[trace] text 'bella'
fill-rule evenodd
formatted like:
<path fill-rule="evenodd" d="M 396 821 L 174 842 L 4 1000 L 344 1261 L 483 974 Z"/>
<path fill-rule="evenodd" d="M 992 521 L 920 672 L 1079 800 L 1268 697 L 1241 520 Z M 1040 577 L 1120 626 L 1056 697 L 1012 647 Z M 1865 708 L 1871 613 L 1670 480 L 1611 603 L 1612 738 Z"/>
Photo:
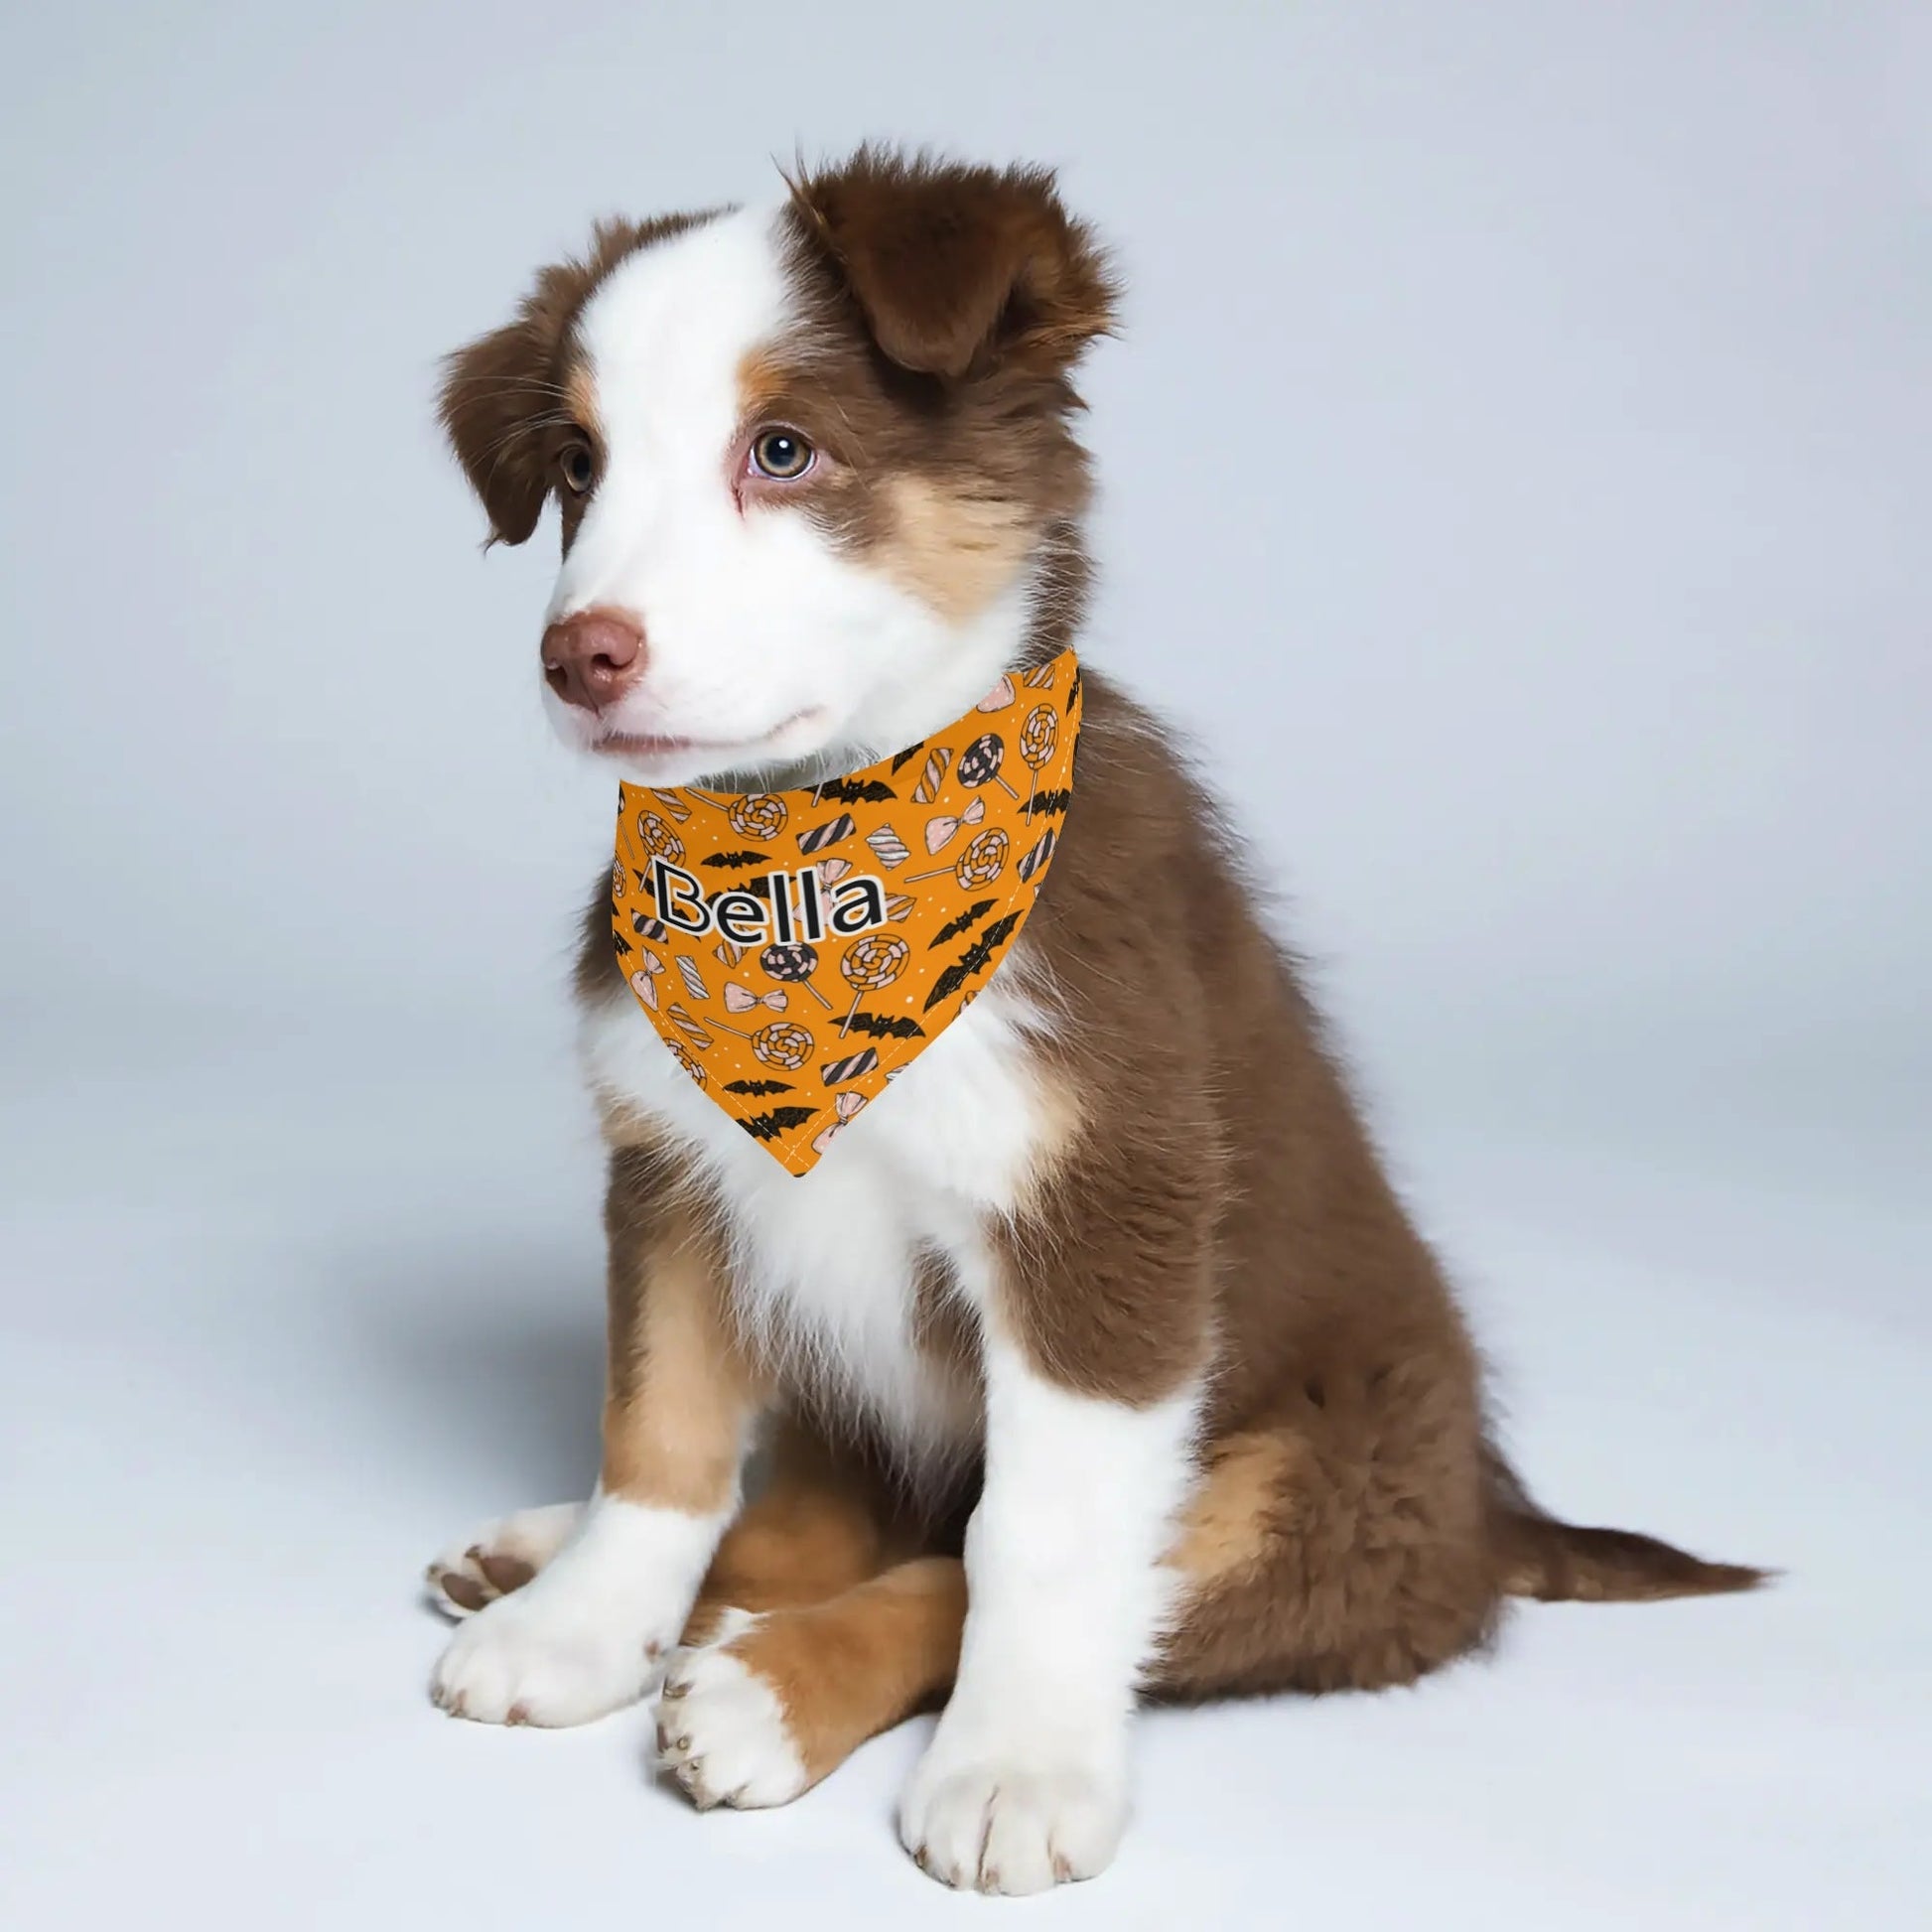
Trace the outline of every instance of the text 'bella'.
<path fill-rule="evenodd" d="M 659 857 L 652 864 L 649 887 L 663 925 L 694 937 L 715 930 L 729 940 L 744 945 L 821 940 L 830 935 L 851 936 L 889 923 L 884 882 L 869 876 L 845 879 L 828 891 L 816 871 L 772 872 L 757 880 L 758 891 L 744 885 L 707 897 L 700 879 Z"/>

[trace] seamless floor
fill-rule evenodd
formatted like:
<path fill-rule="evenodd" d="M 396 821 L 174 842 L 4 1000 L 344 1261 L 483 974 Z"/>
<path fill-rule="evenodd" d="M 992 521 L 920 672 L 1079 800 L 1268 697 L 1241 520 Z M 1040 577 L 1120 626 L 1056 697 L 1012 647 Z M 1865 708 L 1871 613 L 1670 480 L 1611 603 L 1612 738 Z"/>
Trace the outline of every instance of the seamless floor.
<path fill-rule="evenodd" d="M 1110 1875 L 1032 1905 L 983 1904 L 939 1892 L 897 1850 L 890 1809 L 926 1726 L 884 1738 L 802 1803 L 773 1815 L 698 1815 L 646 1773 L 643 1712 L 568 1734 L 493 1731 L 440 1718 L 423 1693 L 443 1628 L 415 1597 L 419 1565 L 456 1530 L 507 1507 L 581 1493 L 592 1475 L 600 1338 L 596 1151 L 563 1065 L 507 1050 L 434 1065 L 362 1041 L 26 1070 L 0 1121 L 0 1641 L 9 1710 L 0 1767 L 0 1922 L 25 1932 L 130 1924 L 308 1928 L 600 1923 L 895 1926 L 1025 1913 L 1029 1924 L 1892 1928 L 1924 1923 L 1928 1414 L 1925 1203 L 1812 1194 L 1738 1174 L 1654 1173 L 1576 1147 L 1472 1139 L 1415 1117 L 1403 1145 L 1509 1391 L 1511 1443 L 1538 1489 L 1568 1514 L 1641 1527 L 1788 1573 L 1760 1597 L 1633 1608 L 1525 1607 L 1495 1656 L 1407 1694 L 1160 1714 L 1142 1724 L 1136 1827 Z"/>

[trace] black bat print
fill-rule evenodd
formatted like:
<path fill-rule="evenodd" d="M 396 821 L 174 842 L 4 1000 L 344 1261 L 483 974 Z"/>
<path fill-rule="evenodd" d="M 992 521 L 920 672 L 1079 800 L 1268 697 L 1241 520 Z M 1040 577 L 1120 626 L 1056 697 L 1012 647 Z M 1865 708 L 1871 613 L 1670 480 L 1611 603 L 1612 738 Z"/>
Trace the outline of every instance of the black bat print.
<path fill-rule="evenodd" d="M 1031 806 L 1031 816 L 1035 818 L 1062 814 L 1066 811 L 1070 798 L 1070 789 L 1042 789 L 1035 792 Z"/>
<path fill-rule="evenodd" d="M 990 965 L 1001 947 L 1021 921 L 1020 913 L 1010 913 L 988 926 L 976 941 L 965 950 L 956 962 L 939 975 L 922 1009 L 928 1011 L 965 985 L 967 981 Z"/>
<path fill-rule="evenodd" d="M 844 1031 L 874 1037 L 911 1038 L 924 1036 L 924 1029 L 908 1016 L 883 1016 L 865 1012 L 855 1012 Z"/>
<path fill-rule="evenodd" d="M 845 778 L 827 779 L 819 788 L 821 798 L 848 802 L 878 802 L 897 799 L 897 794 L 892 787 L 879 780 L 860 780 Z"/>
<path fill-rule="evenodd" d="M 941 928 L 935 935 L 931 943 L 936 946 L 968 930 L 993 907 L 995 901 L 989 898 L 977 901 Z"/>
<path fill-rule="evenodd" d="M 621 959 L 631 953 L 633 949 L 630 941 L 620 931 L 614 930 L 613 935 L 618 955 Z"/>
<path fill-rule="evenodd" d="M 700 862 L 707 868 L 742 869 L 747 867 L 771 864 L 768 855 L 751 850 L 725 852 L 706 857 Z"/>
<path fill-rule="evenodd" d="M 815 1109 L 795 1107 L 779 1107 L 768 1112 L 741 1120 L 739 1124 L 756 1139 L 768 1142 L 782 1132 L 810 1121 L 814 1116 Z"/>
<path fill-rule="evenodd" d="M 901 752 L 894 758 L 890 768 L 892 773 L 896 774 L 922 752 L 925 746 L 925 740 Z"/>
<path fill-rule="evenodd" d="M 725 1091 L 757 1097 L 781 1092 L 793 1090 L 790 1084 L 781 1081 L 758 1079 L 741 1079 L 725 1083 Z"/>

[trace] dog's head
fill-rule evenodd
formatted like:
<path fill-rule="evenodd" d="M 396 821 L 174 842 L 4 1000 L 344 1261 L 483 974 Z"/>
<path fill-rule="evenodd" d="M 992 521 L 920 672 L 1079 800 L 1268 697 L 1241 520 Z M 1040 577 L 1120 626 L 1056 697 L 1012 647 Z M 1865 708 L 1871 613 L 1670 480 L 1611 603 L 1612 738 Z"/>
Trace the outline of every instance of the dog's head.
<path fill-rule="evenodd" d="M 843 167 L 797 177 L 781 205 L 600 226 L 588 258 L 544 270 L 512 321 L 450 359 L 441 418 L 499 541 L 523 543 L 552 495 L 560 506 L 564 557 L 541 638 L 545 701 L 564 738 L 650 783 L 853 765 L 900 748 L 970 707 L 1019 655 L 1053 577 L 1052 557 L 1087 500 L 1087 462 L 1072 433 L 1071 365 L 1112 320 L 1113 289 L 1090 233 L 1063 211 L 1045 171 L 959 167 L 864 151 Z"/>

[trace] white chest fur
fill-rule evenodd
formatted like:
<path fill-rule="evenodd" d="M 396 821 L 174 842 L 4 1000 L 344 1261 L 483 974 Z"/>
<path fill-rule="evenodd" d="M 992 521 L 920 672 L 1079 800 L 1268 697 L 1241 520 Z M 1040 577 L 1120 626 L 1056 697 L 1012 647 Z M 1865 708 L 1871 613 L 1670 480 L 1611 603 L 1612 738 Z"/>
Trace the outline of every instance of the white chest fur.
<path fill-rule="evenodd" d="M 783 1376 L 865 1410 L 908 1457 L 943 1456 L 977 1432 L 978 1418 L 967 1391 L 913 1342 L 914 1283 L 923 1253 L 943 1258 L 969 1307 L 982 1307 L 989 1277 L 984 1221 L 1013 1209 L 1051 1125 L 1029 1038 L 1044 1029 L 1010 959 L 1005 973 L 835 1138 L 818 1164 L 803 1176 L 792 1176 L 690 1080 L 625 988 L 586 1012 L 580 1036 L 587 1075 L 601 1098 L 660 1123 L 700 1162 L 726 1210 L 739 1311 Z"/>

